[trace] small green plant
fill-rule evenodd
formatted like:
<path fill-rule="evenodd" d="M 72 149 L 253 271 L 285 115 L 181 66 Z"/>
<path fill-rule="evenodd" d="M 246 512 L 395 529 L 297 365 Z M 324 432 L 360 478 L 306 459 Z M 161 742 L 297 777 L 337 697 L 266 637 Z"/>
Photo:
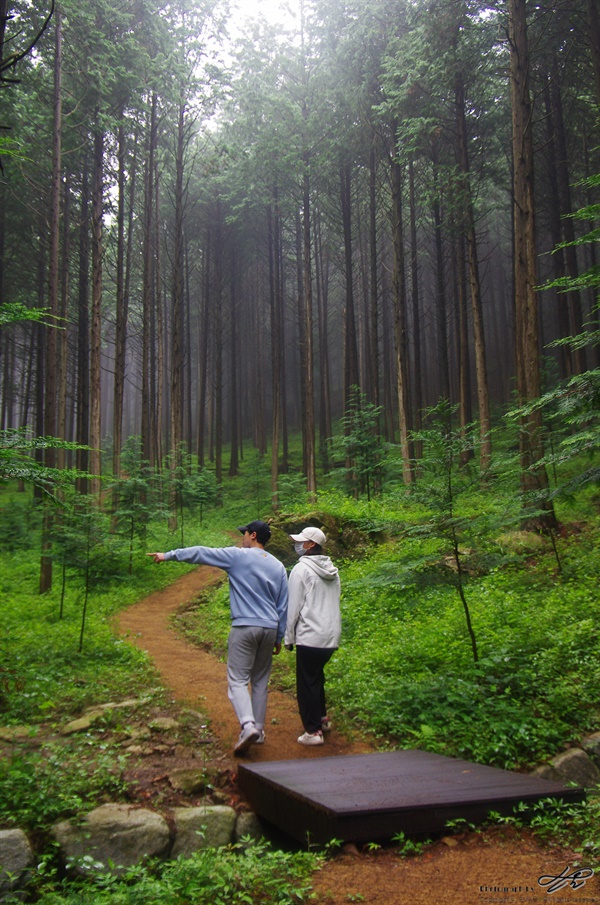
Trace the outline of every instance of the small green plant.
<path fill-rule="evenodd" d="M 392 841 L 398 846 L 400 857 L 408 857 L 420 855 L 423 851 L 429 840 L 418 841 L 410 838 L 402 831 L 401 831 L 392 837 Z"/>

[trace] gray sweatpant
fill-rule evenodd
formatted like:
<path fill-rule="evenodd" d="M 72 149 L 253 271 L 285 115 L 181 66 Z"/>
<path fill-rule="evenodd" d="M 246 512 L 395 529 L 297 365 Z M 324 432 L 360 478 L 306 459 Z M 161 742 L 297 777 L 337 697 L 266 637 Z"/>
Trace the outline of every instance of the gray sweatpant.
<path fill-rule="evenodd" d="M 228 695 L 241 725 L 252 720 L 260 731 L 264 729 L 267 705 L 268 683 L 271 668 L 273 651 L 276 641 L 277 630 L 254 626 L 239 626 L 231 628 L 228 640 L 228 660 L 227 665 L 228 687 Z M 251 685 L 251 694 L 247 687 Z"/>

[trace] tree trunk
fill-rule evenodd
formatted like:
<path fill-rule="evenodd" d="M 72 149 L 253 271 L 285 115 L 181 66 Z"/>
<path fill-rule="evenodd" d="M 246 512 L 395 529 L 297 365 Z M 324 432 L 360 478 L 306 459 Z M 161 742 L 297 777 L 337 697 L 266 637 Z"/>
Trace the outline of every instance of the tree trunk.
<path fill-rule="evenodd" d="M 101 326 L 103 260 L 103 177 L 104 155 L 104 134 L 99 125 L 94 135 L 94 159 L 92 201 L 92 307 L 90 329 L 90 470 L 92 477 L 91 488 L 92 494 L 99 494 L 101 487 L 101 449 L 102 439 L 101 416 Z"/>
<path fill-rule="evenodd" d="M 229 470 L 229 477 L 235 477 L 239 472 L 239 410 L 238 387 L 238 366 L 240 358 L 237 335 L 237 264 L 234 251 L 233 254 L 230 293 L 230 427 L 230 446 L 231 450 Z"/>
<path fill-rule="evenodd" d="M 301 311 L 303 326 L 303 343 L 301 349 L 301 366 L 304 377 L 304 395 L 302 400 L 303 434 L 305 440 L 307 492 L 310 498 L 314 499 L 316 495 L 316 470 L 313 356 L 313 337 L 311 243 L 310 178 L 309 171 L 310 161 L 307 151 L 304 156 L 303 201 L 302 236 L 303 240 L 302 274 L 303 292 Z"/>
<path fill-rule="evenodd" d="M 408 382 L 406 327 L 406 300 L 404 250 L 404 235 L 402 217 L 402 169 L 395 156 L 391 163 L 392 171 L 392 226 L 394 257 L 392 292 L 394 313 L 394 328 L 396 363 L 396 388 L 399 422 L 400 443 L 404 483 L 409 486 L 414 480 L 409 439 Z"/>
<path fill-rule="evenodd" d="M 144 193 L 143 242 L 142 306 L 143 310 L 142 333 L 141 412 L 141 435 L 142 459 L 144 463 L 150 463 L 152 454 L 150 394 L 150 357 L 152 337 L 151 332 L 151 315 L 153 304 L 154 282 L 154 273 L 153 269 L 154 257 L 153 239 L 154 159 L 157 137 L 157 95 L 153 92 L 149 117 L 149 125 L 147 142 L 145 184 Z"/>
<path fill-rule="evenodd" d="M 414 406 L 413 421 L 415 432 L 421 429 L 423 404 L 422 381 L 421 326 L 418 255 L 417 234 L 417 223 L 414 169 L 413 161 L 411 156 L 408 165 L 409 188 L 410 232 L 411 280 L 412 314 L 413 352 L 413 392 Z M 422 452 L 422 445 L 420 441 L 415 443 L 414 455 L 415 459 L 420 459 Z"/>
<path fill-rule="evenodd" d="M 320 385 L 319 402 L 319 451 L 322 469 L 325 474 L 329 469 L 329 445 L 333 432 L 332 427 L 329 346 L 328 313 L 329 283 L 329 264 L 328 255 L 323 246 L 321 230 L 321 218 L 317 217 L 315 224 L 315 250 L 319 351 L 319 381 Z"/>
<path fill-rule="evenodd" d="M 64 200 L 62 222 L 62 256 L 60 282 L 60 296 L 59 313 L 61 328 L 58 333 L 57 354 L 58 373 L 57 378 L 57 432 L 59 437 L 67 439 L 71 436 L 67 432 L 68 361 L 69 345 L 69 301 L 70 287 L 69 280 L 71 220 L 71 203 L 70 174 L 67 174 L 64 191 Z M 63 470 L 66 466 L 67 460 L 67 450 L 57 450 L 57 467 Z"/>
<path fill-rule="evenodd" d="M 281 350 L 280 346 L 281 332 L 280 318 L 281 314 L 280 301 L 281 288 L 280 284 L 279 227 L 278 194 L 276 186 L 273 193 L 274 201 L 274 211 L 270 204 L 267 208 L 267 229 L 269 280 L 269 291 L 271 323 L 272 389 L 271 472 L 271 496 L 274 509 L 279 507 L 278 487 L 279 477 L 279 459 L 281 404 Z"/>
<path fill-rule="evenodd" d="M 519 401 L 522 405 L 540 397 L 539 338 L 536 255 L 532 113 L 529 86 L 529 58 L 526 13 L 526 0 L 509 0 L 510 80 L 512 120 L 513 186 L 514 195 L 513 212 L 514 231 L 515 355 Z M 521 470 L 521 490 L 525 509 L 524 520 L 526 525 L 552 529 L 556 522 L 552 505 L 544 496 L 549 484 L 546 471 L 541 461 L 543 454 L 541 413 L 537 410 L 522 417 L 519 442 Z M 530 497 L 532 493 L 542 494 L 542 500 L 536 505 L 544 514 L 532 513 Z"/>
<path fill-rule="evenodd" d="M 587 0 L 588 30 L 593 68 L 596 99 L 596 103 L 600 108 L 600 4 L 599 0 Z"/>
<path fill-rule="evenodd" d="M 202 263 L 202 309 L 201 326 L 202 330 L 199 340 L 198 387 L 197 436 L 197 455 L 199 467 L 203 469 L 205 462 L 205 428 L 207 420 L 207 384 L 209 347 L 208 340 L 209 335 L 211 310 L 210 305 L 210 278 L 212 254 L 212 231 L 209 226 L 206 233 Z"/>
<path fill-rule="evenodd" d="M 117 153 L 118 167 L 117 229 L 115 344 L 113 403 L 113 475 L 116 480 L 120 477 L 121 450 L 122 446 L 124 390 L 125 386 L 129 296 L 129 281 L 133 207 L 135 196 L 136 166 L 136 156 L 134 155 L 130 177 L 129 206 L 129 219 L 126 237 L 126 142 L 124 125 L 121 121 L 118 132 L 118 149 Z M 117 491 L 115 490 L 113 509 L 118 507 Z"/>
<path fill-rule="evenodd" d="M 369 370 L 369 397 L 375 406 L 379 406 L 380 393 L 379 382 L 379 300 L 377 224 L 377 158 L 375 144 L 375 137 L 373 137 L 369 160 L 369 307 L 370 329 Z"/>
<path fill-rule="evenodd" d="M 89 353 L 89 277 L 90 255 L 88 164 L 87 156 L 88 150 L 86 145 L 82 176 L 79 234 L 79 269 L 77 315 L 77 394 L 76 439 L 78 444 L 89 445 L 89 398 L 90 394 Z M 89 449 L 79 449 L 76 455 L 76 465 L 80 471 L 87 472 L 89 468 Z M 88 478 L 79 478 L 76 485 L 78 492 L 83 494 L 88 492 Z"/>
<path fill-rule="evenodd" d="M 438 359 L 439 394 L 442 398 L 450 400 L 450 387 L 449 368 L 445 273 L 443 249 L 443 230 L 441 210 L 441 191 L 439 181 L 437 157 L 438 153 L 435 141 L 432 151 L 433 175 L 433 214 L 435 241 L 436 275 L 436 285 L 435 302 L 437 329 L 437 340 L 436 351 Z"/>
<path fill-rule="evenodd" d="M 351 205 L 351 171 L 349 166 L 341 166 L 340 171 L 340 190 L 344 248 L 345 297 L 344 322 L 344 411 L 348 411 L 350 401 L 353 395 L 352 388 L 358 387 L 360 382 L 359 373 L 358 353 L 353 284 L 352 228 Z"/>
<path fill-rule="evenodd" d="M 46 437 L 56 437 L 58 418 L 57 404 L 58 360 L 57 318 L 59 314 L 60 211 L 61 203 L 61 174 L 62 152 L 61 147 L 62 125 L 62 21 L 59 7 L 55 12 L 54 97 L 54 108 L 49 238 L 48 295 L 48 305 L 52 318 L 46 330 L 44 433 Z M 45 506 L 42 533 L 42 553 L 40 575 L 40 594 L 49 591 L 52 586 L 51 540 L 53 517 L 50 507 Z M 50 468 L 56 467 L 56 451 L 50 447 L 45 450 L 45 465 Z"/>
<path fill-rule="evenodd" d="M 178 113 L 176 154 L 174 230 L 172 260 L 171 350 L 170 419 L 170 460 L 171 482 L 170 527 L 174 532 L 177 528 L 177 500 L 175 496 L 175 478 L 181 463 L 181 449 L 183 430 L 183 383 L 184 379 L 183 356 L 184 257 L 183 246 L 184 239 L 183 230 L 184 202 L 183 194 L 184 190 L 183 180 L 185 104 L 181 101 Z"/>
<path fill-rule="evenodd" d="M 559 247 L 562 241 L 561 222 L 561 208 L 557 174 L 558 172 L 555 136 L 552 113 L 552 105 L 549 85 L 547 81 L 544 87 L 544 93 L 546 132 L 546 146 L 548 190 L 548 225 L 551 243 L 554 250 L 551 256 L 554 281 L 565 276 L 564 248 Z M 555 303 L 558 326 L 559 336 L 564 337 L 569 335 L 569 324 L 568 311 L 562 294 L 555 291 Z M 564 380 L 573 375 L 571 356 L 567 346 L 561 345 L 557 350 L 560 377 Z"/>
<path fill-rule="evenodd" d="M 557 157 L 557 173 L 564 239 L 566 243 L 565 256 L 568 277 L 574 281 L 578 281 L 579 273 L 577 258 L 577 250 L 574 245 L 575 239 L 574 221 L 570 216 L 572 209 L 568 154 L 563 113 L 561 90 L 556 76 L 551 82 L 552 111 L 555 128 Z M 569 316 L 569 331 L 572 336 L 580 335 L 583 331 L 583 322 L 581 296 L 579 290 L 571 290 L 566 294 Z M 586 369 L 586 356 L 584 348 L 574 348 L 571 354 L 574 374 L 582 374 Z"/>
<path fill-rule="evenodd" d="M 489 468 L 491 461 L 491 426 L 484 327 L 475 221 L 471 188 L 465 107 L 465 96 L 462 72 L 458 71 L 455 80 L 455 99 L 459 166 L 461 175 L 463 227 L 466 239 L 472 314 L 473 318 L 474 344 L 480 431 L 480 470 L 485 473 Z"/>

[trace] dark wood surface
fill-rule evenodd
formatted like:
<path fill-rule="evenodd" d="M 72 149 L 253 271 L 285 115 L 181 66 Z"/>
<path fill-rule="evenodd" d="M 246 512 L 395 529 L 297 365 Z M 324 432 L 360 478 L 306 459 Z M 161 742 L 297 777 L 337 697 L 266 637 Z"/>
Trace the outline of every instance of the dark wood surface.
<path fill-rule="evenodd" d="M 559 783 L 418 750 L 404 750 L 377 754 L 303 759 L 239 765 L 238 784 L 256 813 L 280 829 L 301 841 L 312 840 L 325 843 L 333 839 L 367 841 L 389 838 L 399 832 L 418 834 L 442 831 L 448 820 L 462 818 L 470 822 L 481 822 L 491 810 L 509 815 L 518 802 L 533 803 L 547 797 L 579 802 L 586 796 L 582 789 L 568 789 Z"/>

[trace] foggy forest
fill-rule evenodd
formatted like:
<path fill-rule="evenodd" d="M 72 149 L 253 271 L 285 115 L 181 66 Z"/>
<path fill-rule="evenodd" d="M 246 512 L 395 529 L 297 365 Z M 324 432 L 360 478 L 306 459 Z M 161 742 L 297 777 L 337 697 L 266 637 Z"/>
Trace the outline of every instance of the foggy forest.
<path fill-rule="evenodd" d="M 455 406 L 460 425 L 478 423 L 482 470 L 491 456 L 490 424 L 509 404 L 537 399 L 543 391 L 598 364 L 596 351 L 553 343 L 595 326 L 594 292 L 576 279 L 596 264 L 595 245 L 576 241 L 592 224 L 569 215 L 593 203 L 591 176 L 599 172 L 597 107 L 600 97 L 600 33 L 597 0 L 532 4 L 519 0 L 482 4 L 468 0 L 291 0 L 282 26 L 211 0 L 142 0 L 34 3 L 4 0 L 0 5 L 1 86 L 0 299 L 6 312 L 1 337 L 1 428 L 66 440 L 82 447 L 76 454 L 45 450 L 50 466 L 74 458 L 94 486 L 99 475 L 121 473 L 123 448 L 136 437 L 144 461 L 159 469 L 185 455 L 233 476 L 249 448 L 270 456 L 273 492 L 289 464 L 289 437 L 302 436 L 302 471 L 309 493 L 331 463 L 330 438 L 354 398 L 376 406 L 382 435 L 399 449 L 405 482 L 412 480 L 411 432 L 420 427 L 423 411 L 443 398 Z M 536 461 L 539 427 L 534 412 L 521 449 L 525 461 Z"/>

